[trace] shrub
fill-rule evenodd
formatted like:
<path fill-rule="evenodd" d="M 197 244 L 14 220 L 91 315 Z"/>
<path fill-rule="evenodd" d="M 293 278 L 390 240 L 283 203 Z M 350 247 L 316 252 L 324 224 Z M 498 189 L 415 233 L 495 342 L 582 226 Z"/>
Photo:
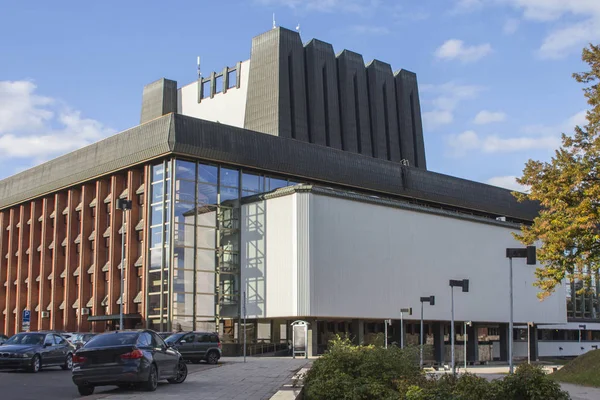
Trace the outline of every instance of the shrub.
<path fill-rule="evenodd" d="M 305 398 L 310 399 L 328 400 L 347 399 L 357 400 L 362 399 L 400 399 L 399 387 L 417 386 L 426 380 L 419 367 L 418 358 L 418 350 L 413 348 L 400 349 L 394 345 L 387 349 L 374 346 L 354 346 L 349 339 L 338 337 L 331 341 L 327 353 L 314 362 L 312 367 L 306 374 L 304 390 Z"/>
<path fill-rule="evenodd" d="M 568 393 L 561 390 L 560 385 L 548 376 L 540 367 L 526 364 L 520 364 L 513 375 L 510 375 L 503 379 L 495 382 L 498 387 L 498 395 L 503 399 L 528 400 L 567 400 L 571 398 Z"/>

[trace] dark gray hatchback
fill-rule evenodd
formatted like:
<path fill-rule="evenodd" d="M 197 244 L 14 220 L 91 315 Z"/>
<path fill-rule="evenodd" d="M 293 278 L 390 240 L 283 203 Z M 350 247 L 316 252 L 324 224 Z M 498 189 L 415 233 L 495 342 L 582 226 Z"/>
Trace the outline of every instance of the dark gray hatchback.
<path fill-rule="evenodd" d="M 222 354 L 222 346 L 218 334 L 209 332 L 179 332 L 171 335 L 164 341 L 180 352 L 184 359 L 192 361 L 194 363 L 199 363 L 202 359 L 211 364 L 217 364 Z"/>
<path fill-rule="evenodd" d="M 156 390 L 158 380 L 166 379 L 169 383 L 178 384 L 184 382 L 187 376 L 187 367 L 180 353 L 166 344 L 155 332 L 147 330 L 137 331 L 120 331 L 102 334 L 94 337 L 75 353 L 73 360 L 73 373 L 72 378 L 81 395 L 92 395 L 95 386 L 115 385 L 124 388 L 139 386 L 145 390 L 152 391 Z"/>

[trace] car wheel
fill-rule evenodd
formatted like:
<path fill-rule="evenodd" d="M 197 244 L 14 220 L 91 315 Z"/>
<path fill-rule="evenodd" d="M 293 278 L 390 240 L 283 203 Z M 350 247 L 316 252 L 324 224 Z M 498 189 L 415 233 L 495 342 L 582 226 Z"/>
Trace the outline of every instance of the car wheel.
<path fill-rule="evenodd" d="M 182 383 L 186 380 L 188 371 L 186 363 L 182 360 L 180 360 L 177 366 L 177 370 L 175 378 L 169 379 L 168 380 L 169 383 L 174 384 L 178 384 Z"/>
<path fill-rule="evenodd" d="M 207 362 L 210 364 L 217 364 L 219 359 L 219 356 L 217 352 L 215 351 L 210 351 L 207 357 Z"/>
<path fill-rule="evenodd" d="M 42 363 L 41 365 L 41 360 L 40 356 L 36 354 L 32 359 L 31 362 L 29 369 L 30 372 L 35 373 L 39 372 L 41 369 Z"/>
<path fill-rule="evenodd" d="M 66 358 L 65 363 L 60 367 L 64 370 L 72 370 L 73 366 L 72 358 L 72 354 L 69 353 Z"/>
<path fill-rule="evenodd" d="M 193 359 L 190 361 L 194 364 L 199 364 L 201 360 L 199 359 Z"/>
<path fill-rule="evenodd" d="M 153 363 L 150 367 L 150 370 L 148 380 L 143 384 L 143 388 L 147 391 L 155 391 L 157 387 L 158 383 L 158 376 L 156 367 Z"/>
<path fill-rule="evenodd" d="M 94 387 L 89 385 L 81 385 L 77 387 L 78 389 L 79 394 L 83 396 L 87 396 L 92 395 L 94 391 Z"/>

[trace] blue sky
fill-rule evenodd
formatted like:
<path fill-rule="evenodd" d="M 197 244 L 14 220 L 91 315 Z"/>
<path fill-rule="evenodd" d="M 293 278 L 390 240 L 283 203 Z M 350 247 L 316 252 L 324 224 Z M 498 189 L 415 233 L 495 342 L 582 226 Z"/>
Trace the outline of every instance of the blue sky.
<path fill-rule="evenodd" d="M 571 78 L 571 73 L 585 69 L 580 59 L 581 50 L 588 42 L 600 42 L 600 0 L 426 0 L 416 1 L 352 0 L 256 0 L 219 2 L 189 1 L 162 2 L 149 0 L 91 2 L 71 1 L 53 1 L 5 2 L 0 10 L 0 179 L 139 123 L 142 87 L 161 77 L 177 80 L 180 86 L 195 80 L 197 55 L 203 56 L 203 71 L 218 70 L 250 57 L 251 37 L 270 29 L 273 12 L 279 25 L 293 29 L 300 23 L 303 42 L 316 38 L 332 43 L 336 52 L 346 48 L 363 54 L 366 62 L 374 58 L 390 63 L 395 70 L 402 68 L 416 72 L 419 80 L 428 166 L 431 170 L 478 181 L 512 187 L 528 158 L 547 160 L 558 145 L 561 132 L 571 133 L 574 125 L 584 123 L 586 104 L 579 85 Z"/>

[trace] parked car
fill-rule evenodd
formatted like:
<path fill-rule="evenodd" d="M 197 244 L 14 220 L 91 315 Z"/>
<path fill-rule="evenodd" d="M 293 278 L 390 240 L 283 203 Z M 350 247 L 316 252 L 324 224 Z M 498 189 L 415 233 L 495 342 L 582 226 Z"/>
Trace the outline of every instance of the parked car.
<path fill-rule="evenodd" d="M 77 349 L 81 348 L 81 347 L 95 336 L 98 334 L 96 333 L 74 333 L 69 340 Z"/>
<path fill-rule="evenodd" d="M 174 332 L 157 332 L 158 335 L 164 340 L 170 336 L 174 334 Z"/>
<path fill-rule="evenodd" d="M 72 358 L 75 348 L 63 337 L 56 332 L 48 331 L 35 332 L 19 333 L 9 338 L 0 348 L 0 368 L 25 369 L 31 372 L 36 373 L 44 367 L 59 366 L 64 370 L 70 370 L 72 367 Z"/>
<path fill-rule="evenodd" d="M 2 345 L 7 339 L 8 341 L 8 336 L 4 335 L 5 334 L 0 334 L 0 345 Z"/>
<path fill-rule="evenodd" d="M 94 337 L 75 353 L 73 366 L 72 379 L 81 395 L 92 395 L 96 386 L 103 386 L 114 385 L 124 388 L 138 385 L 148 391 L 156 390 L 158 381 L 165 379 L 170 383 L 177 384 L 184 382 L 187 376 L 187 366 L 181 354 L 175 349 L 168 346 L 156 332 L 148 330 L 127 330 L 101 334 Z"/>
<path fill-rule="evenodd" d="M 219 337 L 217 333 L 203 332 L 180 332 L 170 335 L 165 341 L 174 348 L 178 350 L 186 360 L 190 360 L 194 363 L 198 363 L 202 360 L 206 361 L 210 364 L 217 364 L 222 354 L 222 346 Z"/>

